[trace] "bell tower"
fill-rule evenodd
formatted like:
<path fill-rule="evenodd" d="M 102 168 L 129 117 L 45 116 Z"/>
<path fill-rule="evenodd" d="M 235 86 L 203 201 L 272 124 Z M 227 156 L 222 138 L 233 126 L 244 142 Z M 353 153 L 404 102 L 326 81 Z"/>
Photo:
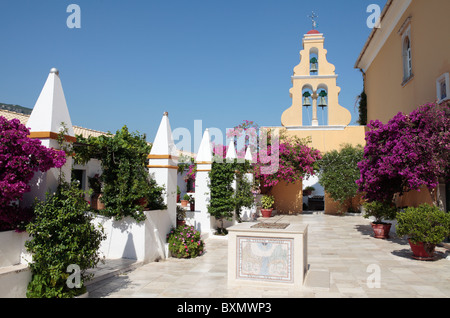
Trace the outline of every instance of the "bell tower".
<path fill-rule="evenodd" d="M 337 86 L 337 76 L 335 73 L 335 67 L 327 61 L 327 51 L 324 47 L 324 35 L 315 29 L 316 24 L 313 19 L 313 29 L 303 36 L 303 49 L 300 53 L 300 63 L 294 69 L 292 80 L 293 86 L 290 90 L 290 96 L 292 99 L 292 106 L 283 113 L 281 121 L 282 125 L 287 128 L 310 127 L 310 128 L 319 127 L 318 108 L 324 115 L 325 119 L 321 126 L 349 126 L 351 119 L 351 113 L 339 104 L 338 97 L 341 89 Z M 312 118 L 310 122 L 307 118 L 303 118 L 303 109 L 308 110 L 312 109 Z"/>

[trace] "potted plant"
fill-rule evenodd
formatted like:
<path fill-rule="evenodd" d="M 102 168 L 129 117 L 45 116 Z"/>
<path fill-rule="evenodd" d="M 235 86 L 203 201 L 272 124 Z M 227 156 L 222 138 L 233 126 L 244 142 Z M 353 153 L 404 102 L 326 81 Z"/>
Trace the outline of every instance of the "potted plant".
<path fill-rule="evenodd" d="M 264 218 L 270 218 L 272 214 L 273 211 L 274 197 L 269 195 L 264 195 L 261 199 L 262 208 L 261 209 L 261 213 Z"/>
<path fill-rule="evenodd" d="M 176 211 L 177 217 L 177 226 L 181 226 L 185 225 L 186 211 L 186 209 L 182 207 L 177 205 Z"/>
<path fill-rule="evenodd" d="M 305 196 L 307 196 L 311 195 L 312 192 L 315 191 L 315 188 L 311 186 L 306 187 L 303 191 L 303 195 Z"/>
<path fill-rule="evenodd" d="M 397 218 L 398 223 L 396 228 L 397 236 L 407 236 L 414 258 L 420 260 L 430 260 L 434 259 L 435 246 L 443 241 L 446 237 L 450 235 L 450 214 L 440 210 L 438 207 L 425 204 L 423 204 L 418 207 L 410 207 L 398 213 Z"/>
<path fill-rule="evenodd" d="M 100 177 L 97 173 L 96 175 L 92 177 L 88 177 L 89 187 L 92 191 L 91 202 L 91 208 L 95 210 L 104 210 L 105 206 L 101 200 L 102 196 L 102 186 Z"/>
<path fill-rule="evenodd" d="M 189 196 L 190 211 L 195 211 L 195 197 L 192 195 Z"/>
<path fill-rule="evenodd" d="M 188 194 L 185 194 L 183 197 L 182 201 L 181 199 L 181 206 L 183 207 L 187 207 L 188 203 L 189 203 L 190 197 Z"/>
<path fill-rule="evenodd" d="M 391 220 L 395 219 L 396 214 L 397 210 L 393 204 L 386 202 L 373 201 L 364 203 L 365 214 L 364 217 L 367 218 L 373 217 L 376 219 L 371 223 L 374 233 L 374 237 L 380 239 L 385 239 L 389 238 L 389 234 L 392 224 L 384 221 L 385 220 Z"/>

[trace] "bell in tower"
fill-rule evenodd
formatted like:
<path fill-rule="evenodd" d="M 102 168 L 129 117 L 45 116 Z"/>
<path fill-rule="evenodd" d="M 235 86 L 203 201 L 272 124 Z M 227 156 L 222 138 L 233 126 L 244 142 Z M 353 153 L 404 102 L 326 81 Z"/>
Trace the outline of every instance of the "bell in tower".
<path fill-rule="evenodd" d="M 311 74 L 317 74 L 318 70 L 318 61 L 316 57 L 312 57 L 314 58 L 311 58 L 310 63 L 310 70 Z"/>
<path fill-rule="evenodd" d="M 326 99 L 327 95 L 327 92 L 323 90 L 319 93 L 319 96 L 318 107 L 324 108 L 328 106 Z"/>
<path fill-rule="evenodd" d="M 310 100 L 311 94 L 309 92 L 305 92 L 303 95 L 303 106 L 305 107 L 309 107 L 311 106 L 311 102 Z"/>

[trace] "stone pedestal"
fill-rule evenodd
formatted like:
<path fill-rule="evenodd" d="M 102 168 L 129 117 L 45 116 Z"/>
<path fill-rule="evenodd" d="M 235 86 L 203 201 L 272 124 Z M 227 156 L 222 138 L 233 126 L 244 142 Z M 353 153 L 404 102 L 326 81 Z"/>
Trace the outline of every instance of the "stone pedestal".
<path fill-rule="evenodd" d="M 264 285 L 295 288 L 302 288 L 308 268 L 307 255 L 307 240 L 308 226 L 304 224 L 256 223 L 248 223 L 239 224 L 229 228 L 228 257 L 228 284 L 232 286 L 257 285 Z"/>

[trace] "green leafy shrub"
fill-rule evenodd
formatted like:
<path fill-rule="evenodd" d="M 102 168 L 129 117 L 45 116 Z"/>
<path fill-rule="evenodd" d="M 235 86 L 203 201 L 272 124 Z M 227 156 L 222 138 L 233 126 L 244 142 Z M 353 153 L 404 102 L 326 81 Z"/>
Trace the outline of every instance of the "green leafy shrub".
<path fill-rule="evenodd" d="M 200 236 L 200 232 L 196 230 L 193 226 L 180 226 L 175 229 L 172 229 L 167 236 L 167 241 L 169 246 L 169 250 L 172 256 L 178 258 L 194 258 L 203 254 L 204 248 L 204 243 Z"/>
<path fill-rule="evenodd" d="M 364 207 L 366 212 L 364 216 L 365 218 L 374 217 L 375 217 L 375 221 L 374 223 L 378 224 L 382 224 L 384 219 L 388 220 L 392 220 L 396 218 L 397 209 L 393 204 L 375 201 L 371 202 L 367 202 L 363 204 Z"/>
<path fill-rule="evenodd" d="M 262 209 L 270 209 L 272 208 L 275 201 L 273 196 L 265 195 L 261 198 Z"/>
<path fill-rule="evenodd" d="M 234 164 L 227 163 L 213 162 L 211 170 L 209 173 L 210 181 L 210 192 L 211 196 L 210 203 L 208 207 L 208 212 L 217 220 L 221 223 L 218 230 L 219 232 L 223 232 L 224 226 L 224 220 L 231 220 L 235 207 L 234 196 L 235 192 L 232 186 L 235 176 Z"/>
<path fill-rule="evenodd" d="M 437 244 L 443 241 L 446 237 L 450 235 L 450 214 L 447 213 L 441 210 L 437 207 L 426 204 L 423 204 L 418 207 L 410 207 L 401 212 L 397 213 L 397 219 L 398 223 L 396 227 L 396 232 L 398 236 L 408 236 L 411 241 L 415 244 L 418 242 L 433 244 Z"/>
<path fill-rule="evenodd" d="M 32 261 L 29 265 L 32 273 L 32 279 L 28 286 L 27 297 L 32 298 L 70 298 L 83 293 L 83 284 L 92 277 L 84 272 L 88 269 L 95 267 L 100 260 L 98 252 L 101 242 L 105 238 L 102 227 L 96 228 L 91 222 L 93 218 L 86 213 L 89 207 L 84 198 L 84 192 L 78 188 L 77 184 L 70 185 L 63 182 L 54 194 L 47 194 L 46 201 L 35 203 L 35 219 L 26 227 L 31 239 L 25 245 L 27 249 L 32 255 Z M 66 272 L 71 264 L 79 266 L 80 270 L 80 276 L 81 288 L 70 288 L 67 283 L 70 273 Z"/>
<path fill-rule="evenodd" d="M 319 179 L 319 183 L 322 185 L 333 200 L 339 203 L 339 210 L 345 213 L 344 209 L 351 204 L 352 198 L 356 196 L 358 189 L 356 182 L 360 177 L 360 171 L 357 164 L 363 159 L 364 149 L 363 147 L 359 145 L 355 147 L 351 145 L 344 145 L 339 151 L 335 150 L 325 153 L 319 163 L 320 170 Z"/>

